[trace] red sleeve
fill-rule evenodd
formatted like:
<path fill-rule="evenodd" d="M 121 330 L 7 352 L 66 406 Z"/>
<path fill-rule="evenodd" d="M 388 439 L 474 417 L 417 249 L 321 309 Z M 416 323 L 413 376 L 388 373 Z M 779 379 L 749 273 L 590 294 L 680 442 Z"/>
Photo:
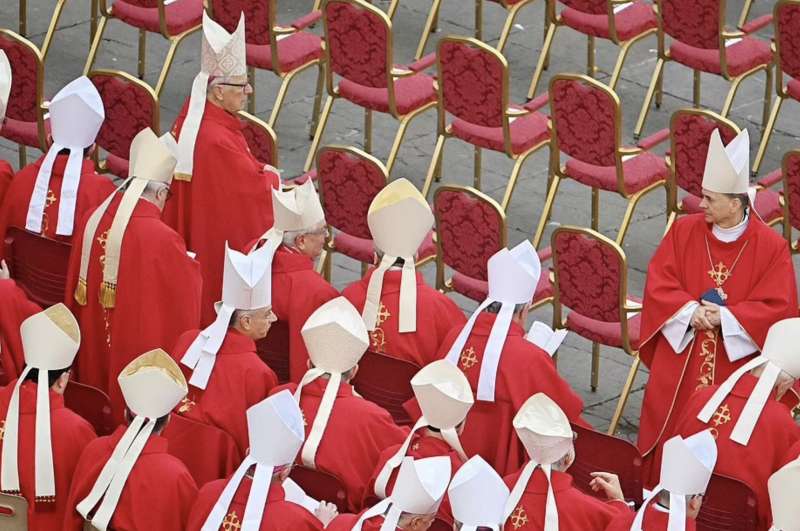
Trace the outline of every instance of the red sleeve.
<path fill-rule="evenodd" d="M 450 298 L 445 295 L 441 294 L 437 291 L 433 290 L 436 302 L 435 321 L 435 326 L 437 341 L 437 350 L 442 346 L 450 331 L 457 327 L 460 329 L 466 324 L 467 319 L 462 310 Z M 433 361 L 438 358 L 435 358 L 428 361 Z"/>
<path fill-rule="evenodd" d="M 186 531 L 200 531 L 225 485 L 227 480 L 223 479 L 208 483 L 200 489 L 196 500 L 191 508 L 188 518 L 186 527 Z"/>
<path fill-rule="evenodd" d="M 5 373 L 5 378 L 10 381 L 18 377 L 21 373 L 25 364 L 21 336 L 19 329 L 22 322 L 30 316 L 41 311 L 38 305 L 30 301 L 22 290 L 16 284 L 13 280 L 0 280 L 0 336 L 0 365 Z"/>
<path fill-rule="evenodd" d="M 0 204 L 2 204 L 3 200 L 7 191 L 10 186 L 14 174 L 13 169 L 9 163 L 3 160 L 0 160 Z"/>
<path fill-rule="evenodd" d="M 96 439 L 86 447 L 81 454 L 74 472 L 67 502 L 62 529 L 65 531 L 82 531 L 84 523 L 83 517 L 76 510 L 78 504 L 88 493 L 94 481 L 94 470 L 97 466 L 99 445 L 102 444 L 100 439 Z"/>
<path fill-rule="evenodd" d="M 245 373 L 245 395 L 248 408 L 249 407 L 263 400 L 270 395 L 271 390 L 278 384 L 277 377 L 272 369 L 258 359 L 257 364 Z"/>

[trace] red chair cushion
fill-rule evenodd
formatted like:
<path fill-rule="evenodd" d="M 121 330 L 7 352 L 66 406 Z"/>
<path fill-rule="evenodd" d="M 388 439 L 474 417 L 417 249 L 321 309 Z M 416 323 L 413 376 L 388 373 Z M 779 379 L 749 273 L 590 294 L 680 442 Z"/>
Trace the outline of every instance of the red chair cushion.
<path fill-rule="evenodd" d="M 38 124 L 35 120 L 31 122 L 16 120 L 7 116 L 0 132 L 0 136 L 16 143 L 31 147 L 40 148 L 38 133 Z M 45 122 L 46 133 L 50 132 L 49 120 Z"/>
<path fill-rule="evenodd" d="M 619 322 L 608 322 L 592 319 L 572 310 L 567 316 L 566 327 L 570 330 L 587 339 L 612 347 L 622 347 L 621 327 Z M 640 334 L 641 318 L 641 314 L 637 314 L 628 320 L 628 330 L 630 341 L 632 348 L 637 348 Z"/>
<path fill-rule="evenodd" d="M 510 125 L 512 152 L 517 155 L 527 150 L 541 142 L 549 139 L 548 118 L 542 114 L 535 112 L 516 118 Z M 471 144 L 501 152 L 505 152 L 503 133 L 502 127 L 488 127 L 472 124 L 463 120 L 457 119 L 452 123 L 452 135 Z"/>
<path fill-rule="evenodd" d="M 173 3 L 165 6 L 165 11 L 167 31 L 171 35 L 177 35 L 193 27 L 201 25 L 202 21 L 203 5 L 203 0 L 177 0 Z M 120 0 L 116 0 L 112 6 L 111 11 L 113 16 L 132 26 L 152 32 L 160 32 L 158 7 L 142 7 Z"/>
<path fill-rule="evenodd" d="M 323 51 L 321 38 L 311 33 L 303 32 L 297 32 L 277 41 L 279 62 L 281 71 L 287 72 L 295 69 L 321 57 Z M 273 70 L 271 45 L 247 44 L 247 65 L 266 70 Z"/>
<path fill-rule="evenodd" d="M 800 101 L 800 80 L 796 79 L 791 79 L 787 85 L 787 93 L 793 98 Z"/>
<path fill-rule="evenodd" d="M 637 0 L 633 4 L 619 12 L 615 16 L 615 25 L 619 40 L 625 41 L 637 36 L 649 30 L 657 27 L 657 20 L 651 6 L 641 0 Z M 606 39 L 610 39 L 609 19 L 607 14 L 591 14 L 571 8 L 565 8 L 561 13 L 562 19 L 567 26 L 581 33 Z"/>
<path fill-rule="evenodd" d="M 334 250 L 355 260 L 365 263 L 373 263 L 375 256 L 374 254 L 375 250 L 373 240 L 361 238 L 339 231 L 334 235 Z M 430 231 L 418 249 L 417 258 L 418 261 L 435 256 L 437 251 L 435 243 L 433 239 L 434 231 Z"/>
<path fill-rule="evenodd" d="M 667 173 L 667 169 L 664 159 L 648 152 L 644 152 L 623 162 L 623 170 L 626 192 L 630 194 L 635 193 L 660 180 L 665 180 Z M 616 166 L 597 166 L 585 163 L 575 159 L 570 159 L 565 166 L 567 176 L 585 185 L 609 191 L 617 191 Z"/>
<path fill-rule="evenodd" d="M 437 93 L 434 87 L 434 78 L 424 74 L 418 74 L 397 79 L 394 86 L 398 114 L 405 115 L 429 103 L 437 101 Z M 342 97 L 362 107 L 379 112 L 389 112 L 388 89 L 384 88 L 375 88 L 355 83 L 343 78 L 339 84 L 339 92 Z"/>
<path fill-rule="evenodd" d="M 732 76 L 737 76 L 757 66 L 769 63 L 772 59 L 772 51 L 769 43 L 752 37 L 745 37 L 740 41 L 730 46 L 726 50 L 728 73 Z M 673 41 L 670 47 L 669 53 L 674 60 L 691 68 L 705 72 L 721 75 L 720 53 L 719 49 L 707 49 L 690 46 L 679 41 Z"/>
<path fill-rule="evenodd" d="M 770 224 L 783 216 L 783 209 L 780 203 L 780 194 L 774 190 L 765 189 L 757 191 L 755 202 L 755 211 L 765 223 Z M 703 212 L 699 205 L 703 198 L 689 194 L 681 199 L 681 207 L 687 214 L 691 214 Z"/>
<path fill-rule="evenodd" d="M 105 160 L 106 164 L 106 170 L 118 177 L 125 180 L 128 176 L 129 161 L 108 152 Z"/>

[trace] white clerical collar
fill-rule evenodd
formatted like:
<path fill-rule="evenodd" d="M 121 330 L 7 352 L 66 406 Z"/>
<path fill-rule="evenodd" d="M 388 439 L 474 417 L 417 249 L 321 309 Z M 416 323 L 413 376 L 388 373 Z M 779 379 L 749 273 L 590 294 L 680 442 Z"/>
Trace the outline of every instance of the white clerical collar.
<path fill-rule="evenodd" d="M 749 219 L 747 212 L 746 212 L 743 221 L 733 227 L 723 228 L 715 224 L 712 227 L 712 233 L 717 239 L 725 243 L 736 241 L 745 231 L 747 227 Z"/>

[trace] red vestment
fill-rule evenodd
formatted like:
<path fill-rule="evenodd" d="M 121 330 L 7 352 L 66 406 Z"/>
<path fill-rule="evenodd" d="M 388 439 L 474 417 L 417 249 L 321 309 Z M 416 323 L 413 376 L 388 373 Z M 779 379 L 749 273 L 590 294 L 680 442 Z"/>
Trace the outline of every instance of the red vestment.
<path fill-rule="evenodd" d="M 467 322 L 464 314 L 450 298 L 425 284 L 422 274 L 416 271 L 417 286 L 416 291 L 417 301 L 416 310 L 418 327 L 416 332 L 399 333 L 399 303 L 401 270 L 389 270 L 384 276 L 381 298 L 375 329 L 370 332 L 370 351 L 389 355 L 415 364 L 422 367 L 438 359 L 437 354 L 445 338 L 454 327 L 462 327 Z M 348 299 L 358 311 L 362 311 L 365 304 L 369 282 L 374 270 L 343 290 L 342 295 Z"/>
<path fill-rule="evenodd" d="M 651 503 L 645 510 L 642 526 L 643 531 L 667 531 L 669 517 L 669 513 L 656 509 Z M 636 514 L 631 512 L 629 513 L 621 513 L 616 516 L 607 527 L 605 531 L 630 531 Z M 695 519 L 687 517 L 685 523 L 685 531 L 695 531 L 696 527 Z"/>
<path fill-rule="evenodd" d="M 73 232 L 73 236 L 57 236 L 58 213 L 63 176 L 68 159 L 68 155 L 58 155 L 55 160 L 51 174 L 42 222 L 42 235 L 48 238 L 69 242 L 79 234 L 79 222 L 87 212 L 91 212 L 115 190 L 113 182 L 107 177 L 96 173 L 93 161 L 89 158 L 83 161 L 75 206 Z M 4 241 L 8 226 L 25 230 L 29 205 L 35 184 L 44 156 L 19 171 L 11 182 L 0 207 L 0 242 Z M 4 246 L 0 244 L 0 259 L 4 254 Z"/>
<path fill-rule="evenodd" d="M 141 354 L 155 348 L 170 349 L 183 331 L 197 327 L 199 323 L 201 279 L 198 264 L 187 255 L 185 245 L 180 236 L 161 221 L 159 208 L 144 199 L 139 199 L 125 231 L 120 256 L 115 307 L 107 309 L 100 304 L 99 295 L 102 280 L 106 238 L 121 198 L 120 194 L 111 203 L 99 222 L 92 246 L 87 275 L 87 303 L 84 307 L 75 302 L 74 293 L 79 277 L 84 225 L 89 216 L 80 223 L 71 254 L 65 298 L 66 303 L 79 322 L 82 334 L 81 346 L 76 359 L 78 381 L 100 388 L 110 396 L 113 415 L 117 422 L 123 422 L 125 405 L 117 380 L 118 373 L 131 361 Z"/>
<path fill-rule="evenodd" d="M 613 518 L 620 514 L 630 513 L 630 508 L 622 501 L 609 501 L 605 502 L 584 493 L 572 486 L 572 477 L 567 473 L 560 472 L 553 470 L 551 476 L 553 493 L 558 511 L 559 531 L 604 531 Z M 530 531 L 543 529 L 548 488 L 548 483 L 545 475 L 541 468 L 537 468 L 531 477 L 519 502 L 507 520 L 503 529 L 507 531 Z M 522 470 L 503 478 L 507 486 L 512 490 Z"/>
<path fill-rule="evenodd" d="M 525 331 L 519 324 L 512 322 L 501 353 L 497 371 L 494 402 L 476 401 L 467 416 L 464 429 L 460 439 L 468 456 L 479 454 L 503 476 L 517 471 L 528 458 L 527 454 L 512 425 L 512 420 L 518 410 L 529 397 L 539 392 L 545 393 L 559 405 L 571 422 L 589 426 L 580 416 L 583 408 L 582 400 L 559 374 L 550 356 L 537 346 L 525 339 Z M 483 311 L 476 321 L 459 359 L 458 367 L 464 372 L 475 394 L 477 389 L 483 355 L 496 315 Z M 460 325 L 452 330 L 445 340 L 439 353 L 439 358 L 445 357 L 461 330 Z"/>
<path fill-rule="evenodd" d="M 192 505 L 197 497 L 197 487 L 191 475 L 181 461 L 167 453 L 167 440 L 158 435 L 151 435 L 134 465 L 123 488 L 109 527 L 115 531 L 184 531 Z M 64 520 L 63 531 L 82 531 L 84 519 L 75 508 L 90 492 L 97 478 L 126 430 L 126 426 L 119 426 L 111 435 L 95 439 L 84 450 L 76 467 L 70 491 L 67 513 Z"/>
<path fill-rule="evenodd" d="M 13 168 L 8 162 L 4 160 L 0 160 L 0 205 L 2 205 L 5 195 L 12 181 L 14 174 Z"/>
<path fill-rule="evenodd" d="M 734 272 L 723 285 L 727 296 L 726 305 L 756 345 L 762 346 L 768 329 L 774 322 L 797 315 L 796 282 L 789 250 L 784 239 L 752 215 L 743 234 L 736 241 L 725 243 L 717 239 L 701 213 L 679 218 L 659 246 L 649 265 L 646 283 L 642 318 L 640 356 L 650 369 L 641 414 L 638 445 L 645 459 L 644 475 L 646 487 L 652 487 L 657 481 L 660 464 L 652 452 L 674 429 L 674 422 L 683 410 L 688 399 L 697 388 L 721 383 L 737 368 L 749 360 L 750 356 L 733 363 L 728 358 L 720 329 L 700 331 L 681 354 L 676 354 L 659 330 L 689 302 L 699 300 L 701 295 L 715 286 L 710 275 L 709 251 L 715 264 L 722 263 Z"/>
<path fill-rule="evenodd" d="M 800 439 L 787 451 L 780 463 L 781 468 L 790 462 L 800 458 Z"/>
<path fill-rule="evenodd" d="M 730 435 L 757 381 L 754 376 L 745 373 L 707 424 L 697 419 L 699 413 L 719 386 L 713 386 L 701 389 L 691 396 L 676 424 L 676 430 L 671 436 L 677 434 L 686 437 L 710 427 L 716 438 L 718 455 L 714 472 L 737 479 L 747 484 L 756 495 L 759 515 L 759 530 L 768 530 L 771 522 L 771 509 L 767 487 L 768 478 L 782 466 L 784 457 L 792 446 L 800 440 L 800 428 L 795 423 L 787 406 L 775 400 L 768 400 L 757 422 L 747 446 L 731 441 Z"/>
<path fill-rule="evenodd" d="M 253 340 L 233 329 L 229 328 L 217 355 L 214 367 L 205 390 L 189 385 L 189 394 L 175 409 L 178 414 L 219 428 L 232 436 L 240 449 L 241 455 L 245 455 L 249 442 L 246 412 L 248 408 L 266 398 L 278 382 L 275 374 L 256 354 Z M 188 382 L 193 371 L 179 362 L 200 331 L 195 329 L 186 332 L 180 336 L 171 354 L 182 370 Z M 203 452 L 203 447 L 197 447 L 197 452 Z"/>
<path fill-rule="evenodd" d="M 207 101 L 196 141 L 192 181 L 174 180 L 172 184 L 173 197 L 168 201 L 164 213 L 164 220 L 183 236 L 190 251 L 195 252 L 201 267 L 203 281 L 202 326 L 210 324 L 216 317 L 213 304 L 221 298 L 225 242 L 233 249 L 241 250 L 273 225 L 271 189 L 279 186 L 280 180 L 277 174 L 263 170 L 263 165 L 254 158 L 241 131 L 242 126 L 238 117 Z M 173 127 L 173 134 L 178 138 L 188 109 L 188 99 Z"/>
<path fill-rule="evenodd" d="M 363 512 L 356 514 L 342 514 L 338 516 L 325 527 L 326 531 L 351 531 Z M 384 520 L 384 516 L 375 516 L 364 521 L 362 527 L 362 531 L 380 531 L 382 525 Z M 403 531 L 399 528 L 396 528 L 397 531 Z"/>
<path fill-rule="evenodd" d="M 31 302 L 13 280 L 7 279 L 0 279 L 0 328 L 0 366 L 3 372 L 2 379 L 4 383 L 16 378 L 21 374 L 25 364 L 20 332 L 20 325 L 27 318 L 41 310 L 35 303 Z"/>
<path fill-rule="evenodd" d="M 22 496 L 28 500 L 28 531 L 51 531 L 59 528 L 66 512 L 70 486 L 78 459 L 86 445 L 96 437 L 94 430 L 86 420 L 64 406 L 63 396 L 51 390 L 49 394 L 50 406 L 50 420 L 56 492 L 54 503 L 46 502 L 34 503 L 35 495 L 35 433 L 37 384 L 33 382 L 24 382 L 20 389 L 20 419 L 18 441 L 18 468 L 20 475 L 20 485 Z M 0 390 L 0 419 L 5 419 L 16 379 Z M 4 431 L 0 429 L 0 442 Z M 5 420 L 1 420 L 0 426 L 4 425 Z"/>
<path fill-rule="evenodd" d="M 323 529 L 321 522 L 306 509 L 292 502 L 285 500 L 285 494 L 282 485 L 273 480 L 270 485 L 267 500 L 260 527 L 260 531 L 314 531 Z M 229 478 L 210 482 L 202 487 L 192 508 L 187 526 L 185 531 L 200 531 L 207 518 L 228 482 Z M 239 529 L 235 524 L 241 524 L 253 480 L 245 476 L 238 488 L 228 509 L 227 516 L 219 530 Z"/>
<path fill-rule="evenodd" d="M 315 462 L 318 469 L 333 475 L 341 481 L 346 491 L 348 508 L 352 511 L 359 510 L 375 466 L 384 448 L 404 442 L 409 430 L 395 425 L 390 414 L 375 404 L 355 395 L 351 384 L 342 382 L 336 396 L 329 419 L 317 451 Z M 307 438 L 329 380 L 318 378 L 302 388 L 300 405 L 306 424 Z M 298 385 L 290 383 L 273 389 L 272 395 L 284 389 L 294 393 Z M 297 458 L 297 463 L 302 463 L 301 451 Z"/>

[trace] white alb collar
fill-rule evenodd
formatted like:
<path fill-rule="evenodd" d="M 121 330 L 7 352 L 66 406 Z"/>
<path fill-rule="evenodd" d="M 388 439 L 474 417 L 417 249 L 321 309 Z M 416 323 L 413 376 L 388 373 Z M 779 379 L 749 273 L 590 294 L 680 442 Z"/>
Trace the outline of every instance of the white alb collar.
<path fill-rule="evenodd" d="M 745 231 L 748 225 L 749 217 L 748 212 L 746 212 L 742 222 L 732 227 L 727 228 L 723 228 L 715 224 L 712 227 L 712 233 L 717 239 L 725 243 L 729 243 L 737 240 Z"/>

